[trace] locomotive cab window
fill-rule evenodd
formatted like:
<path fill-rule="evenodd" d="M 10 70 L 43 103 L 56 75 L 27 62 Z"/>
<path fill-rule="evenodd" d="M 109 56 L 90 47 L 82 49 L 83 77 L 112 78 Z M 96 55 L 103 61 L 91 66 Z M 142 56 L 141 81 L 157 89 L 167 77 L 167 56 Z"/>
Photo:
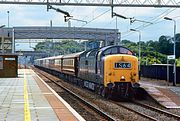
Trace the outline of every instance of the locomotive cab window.
<path fill-rule="evenodd" d="M 134 55 L 134 53 L 127 48 L 126 47 L 118 46 L 109 46 L 111 47 L 106 47 L 100 50 L 97 56 L 98 56 L 98 61 L 101 61 L 102 57 L 109 55 L 117 54 L 121 54 Z"/>
<path fill-rule="evenodd" d="M 103 56 L 114 54 L 118 53 L 118 52 L 117 48 L 112 48 L 105 50 L 103 54 Z"/>
<path fill-rule="evenodd" d="M 120 48 L 119 50 L 121 54 L 125 54 L 132 55 L 134 54 L 129 50 L 125 48 L 121 47 Z"/>

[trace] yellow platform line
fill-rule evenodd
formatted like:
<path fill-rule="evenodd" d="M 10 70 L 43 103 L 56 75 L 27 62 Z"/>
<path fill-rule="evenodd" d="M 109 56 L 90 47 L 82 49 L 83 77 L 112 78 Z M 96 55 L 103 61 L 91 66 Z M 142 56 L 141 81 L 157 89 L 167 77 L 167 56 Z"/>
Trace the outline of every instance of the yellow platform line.
<path fill-rule="evenodd" d="M 24 69 L 24 121 L 31 121 L 31 118 L 29 106 L 28 93 L 27 87 L 26 74 Z"/>

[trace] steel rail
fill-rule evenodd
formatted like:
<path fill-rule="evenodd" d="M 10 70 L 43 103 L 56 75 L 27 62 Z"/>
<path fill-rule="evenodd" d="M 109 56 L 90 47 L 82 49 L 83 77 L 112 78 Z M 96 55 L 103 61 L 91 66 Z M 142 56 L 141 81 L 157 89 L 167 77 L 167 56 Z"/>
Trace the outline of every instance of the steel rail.
<path fill-rule="evenodd" d="M 141 116 L 150 120 L 156 121 L 159 120 L 153 117 L 142 113 L 132 109 L 133 108 L 130 108 L 124 105 L 113 101 L 113 103 L 128 110 L 130 110 L 130 111 L 135 113 Z"/>
<path fill-rule="evenodd" d="M 159 112 L 166 115 L 179 119 L 180 119 L 180 116 L 172 113 L 158 108 L 145 104 L 135 101 L 132 102 L 143 107 L 148 108 L 148 109 L 153 110 L 157 112 Z"/>
<path fill-rule="evenodd" d="M 62 85 L 53 80 L 46 75 L 45 74 L 41 74 L 43 73 L 38 71 L 38 73 L 39 73 L 51 81 L 58 86 L 63 89 L 74 97 L 79 100 L 84 104 L 89 107 L 101 116 L 109 121 L 116 121 L 116 119 L 115 119 L 106 113 L 101 110 L 97 107 L 96 107 L 92 104 L 84 99 L 83 99 L 79 96 L 65 87 Z"/>
<path fill-rule="evenodd" d="M 169 112 L 164 110 L 159 109 L 155 107 L 144 104 L 141 103 L 133 100 L 130 100 L 133 102 L 130 102 L 140 106 L 148 109 L 152 111 L 152 110 L 157 112 L 158 113 L 165 114 L 163 115 L 169 116 L 173 118 L 180 119 L 180 116 Z M 156 121 L 159 120 L 153 117 L 143 113 L 135 110 L 126 106 L 123 104 L 113 101 L 112 102 L 117 105 L 133 112 L 141 116 L 150 120 Z M 81 97 L 80 97 L 71 91 L 61 85 L 56 82 L 52 80 L 52 81 L 59 86 L 65 90 L 70 93 L 74 96 L 74 94 L 76 98 L 80 100 L 81 100 Z M 87 106 L 91 105 L 89 106 L 94 107 L 93 105 L 89 103 L 90 104 L 86 104 Z M 88 103 L 87 101 L 83 100 L 82 102 L 84 103 Z M 50 80 L 49 77 L 45 76 L 46 77 Z M 97 109 L 95 106 L 95 110 Z M 110 120 L 109 117 L 108 120 Z M 106 113 L 105 114 L 106 116 Z"/>

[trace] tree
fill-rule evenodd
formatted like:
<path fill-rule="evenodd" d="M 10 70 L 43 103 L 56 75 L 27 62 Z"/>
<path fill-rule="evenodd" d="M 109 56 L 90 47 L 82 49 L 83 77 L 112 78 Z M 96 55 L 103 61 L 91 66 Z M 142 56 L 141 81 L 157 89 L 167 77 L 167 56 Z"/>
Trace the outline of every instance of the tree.
<path fill-rule="evenodd" d="M 48 56 L 61 55 L 73 53 L 79 52 L 84 50 L 84 44 L 82 43 L 76 42 L 78 41 L 68 40 L 63 40 L 59 42 L 54 42 L 54 43 L 51 41 L 41 42 L 36 45 L 35 49 L 38 51 L 44 51 L 48 53 L 50 55 Z"/>
<path fill-rule="evenodd" d="M 138 53 L 137 43 L 133 42 L 129 40 L 122 40 L 121 42 L 123 46 L 128 48 L 133 51 L 133 52 Z"/>
<path fill-rule="evenodd" d="M 179 58 L 180 56 L 180 33 L 176 34 L 176 57 Z"/>
<path fill-rule="evenodd" d="M 172 55 L 173 53 L 173 47 L 172 38 L 168 36 L 163 36 L 165 35 L 162 36 L 159 38 L 158 49 L 159 52 L 166 55 Z"/>
<path fill-rule="evenodd" d="M 160 63 L 158 64 L 165 63 L 166 63 L 166 55 L 159 52 L 160 48 L 159 47 L 160 43 L 159 45 L 159 41 L 155 41 L 151 40 L 146 42 L 142 42 L 140 43 L 141 45 L 141 63 L 142 65 L 149 64 Z M 132 42 L 129 40 L 122 40 L 123 46 L 124 46 L 132 50 L 133 52 L 138 53 L 139 45 L 138 41 L 137 43 Z M 162 38 L 159 40 L 163 42 L 163 39 L 167 39 L 162 37 Z M 137 56 L 139 55 L 137 54 L 136 54 Z"/>
<path fill-rule="evenodd" d="M 158 41 L 149 40 L 148 42 L 141 41 L 140 46 L 141 44 L 141 63 L 142 65 L 146 64 L 150 64 L 159 63 L 159 64 L 168 62 L 167 61 L 167 55 L 172 55 L 173 53 L 173 46 L 174 44 L 171 37 L 162 35 L 159 39 Z M 50 54 L 48 55 L 50 56 L 57 55 L 61 55 L 78 52 L 83 51 L 84 49 L 85 42 L 79 42 L 71 40 L 62 40 L 59 42 L 57 42 L 53 43 L 53 42 L 49 40 L 50 41 L 42 42 L 37 44 L 35 49 L 41 51 L 45 51 Z M 121 43 L 124 46 L 128 48 L 134 52 L 138 56 L 139 47 L 139 43 L 138 42 L 136 43 L 129 40 L 122 40 Z M 180 34 L 176 34 L 176 58 L 180 58 Z M 89 42 L 89 47 L 96 45 L 99 46 L 99 42 Z M 179 64 L 180 63 L 179 61 L 180 59 L 177 59 L 177 63 Z M 88 43 L 87 44 L 88 46 Z"/>

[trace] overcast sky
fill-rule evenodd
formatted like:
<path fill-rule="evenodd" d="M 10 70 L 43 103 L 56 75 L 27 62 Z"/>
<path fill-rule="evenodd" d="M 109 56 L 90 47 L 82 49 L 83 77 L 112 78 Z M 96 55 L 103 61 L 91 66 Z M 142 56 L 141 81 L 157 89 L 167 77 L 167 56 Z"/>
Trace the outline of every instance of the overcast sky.
<path fill-rule="evenodd" d="M 138 40 L 138 33 L 134 32 L 129 32 L 129 29 L 133 28 L 139 29 L 142 34 L 142 41 L 154 40 L 158 40 L 161 35 L 173 36 L 173 22 L 171 21 L 163 20 L 164 16 L 170 17 L 175 19 L 177 24 L 177 33 L 180 32 L 180 8 L 148 8 L 116 7 L 113 11 L 117 13 L 127 17 L 133 17 L 136 19 L 154 23 L 149 25 L 146 23 L 138 22 L 134 22 L 131 26 L 129 21 L 121 18 L 117 18 L 117 28 L 122 34 L 122 39 L 128 39 L 137 42 Z M 10 21 L 10 27 L 23 26 L 50 26 L 50 20 L 52 20 L 54 26 L 67 27 L 67 22 L 64 22 L 64 15 L 53 10 L 49 10 L 47 13 L 47 6 L 23 5 L 0 5 L 0 25 L 5 24 L 7 27 L 7 20 L 8 16 L 7 11 L 10 11 L 9 15 Z M 70 13 L 74 17 L 72 18 L 83 20 L 88 22 L 88 25 L 83 22 L 71 21 L 71 27 L 84 27 L 99 28 L 116 29 L 116 17 L 111 18 L 111 7 L 78 7 L 68 6 L 64 7 L 60 6 L 54 6 Z M 143 27 L 147 25 L 147 27 Z M 138 27 L 141 26 L 141 28 Z"/>

